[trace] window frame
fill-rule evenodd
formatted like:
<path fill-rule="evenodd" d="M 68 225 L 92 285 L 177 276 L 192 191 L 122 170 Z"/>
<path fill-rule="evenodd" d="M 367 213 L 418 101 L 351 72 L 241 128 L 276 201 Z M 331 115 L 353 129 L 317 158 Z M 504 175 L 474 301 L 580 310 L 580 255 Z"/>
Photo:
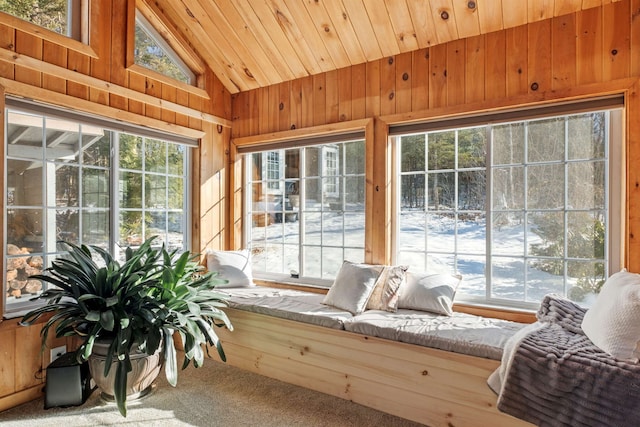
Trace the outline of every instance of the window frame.
<path fill-rule="evenodd" d="M 162 140 L 167 145 L 171 143 L 185 147 L 182 164 L 183 195 L 182 210 L 183 246 L 184 250 L 192 250 L 192 216 L 187 213 L 192 204 L 194 175 L 191 167 L 194 150 L 198 143 L 190 138 L 171 134 L 165 131 L 139 128 L 135 126 L 105 118 L 66 111 L 61 107 L 50 106 L 39 103 L 25 102 L 16 98 L 6 97 L 4 104 L 2 120 L 3 126 L 3 135 L 2 148 L 5 154 L 3 162 L 3 175 L 6 174 L 8 157 L 6 144 L 8 120 L 6 120 L 8 111 L 30 114 L 43 118 L 45 125 L 43 133 L 46 129 L 46 119 L 70 121 L 75 125 L 99 127 L 110 134 L 111 142 L 110 165 L 105 167 L 88 166 L 78 159 L 71 167 L 77 167 L 79 171 L 86 168 L 92 169 L 107 170 L 109 175 L 109 206 L 100 210 L 107 213 L 107 220 L 110 228 L 107 246 L 113 254 L 117 254 L 120 231 L 119 213 L 120 209 L 119 191 L 120 165 L 117 156 L 119 142 L 114 142 L 122 134 L 130 134 L 146 139 Z M 0 319 L 18 317 L 27 310 L 45 303 L 42 301 L 23 301 L 16 303 L 8 303 L 5 290 L 7 273 L 5 268 L 2 273 L 3 285 L 3 293 L 0 299 Z M 3 211 L 3 229 L 7 227 L 7 211 L 13 207 L 7 204 L 8 187 L 6 179 L 1 200 Z M 42 145 L 43 166 L 63 164 L 56 160 L 47 160 L 46 145 Z M 60 253 L 57 249 L 52 251 L 46 246 L 47 242 L 43 242 L 42 256 L 50 258 Z M 150 172 L 154 175 L 161 175 L 165 177 L 165 185 L 168 186 L 168 178 L 178 176 L 169 170 L 168 163 L 164 173 Z M 35 208 L 41 208 L 46 215 L 59 209 L 47 202 Z M 88 208 L 79 202 L 77 206 L 68 207 L 77 211 L 80 216 Z M 3 259 L 7 257 L 6 249 L 8 241 L 7 233 L 3 231 Z M 172 209 L 167 205 L 164 210 L 166 218 Z M 49 199 L 50 195 L 45 190 L 41 200 Z M 83 146 L 78 146 L 78 156 L 83 152 Z M 80 220 L 78 231 L 82 232 L 82 220 Z M 83 197 L 82 188 L 79 188 L 79 195 Z M 169 152 L 167 151 L 164 158 L 168 160 Z M 168 229 L 169 224 L 165 223 L 165 233 Z M 83 243 L 82 237 L 78 236 L 79 243 Z M 165 186 L 165 194 L 169 190 Z M 45 179 L 43 172 L 43 184 Z"/>
<path fill-rule="evenodd" d="M 91 27 L 97 26 L 99 23 L 97 14 L 91 15 L 91 9 L 90 0 L 72 0 L 73 4 L 76 5 L 73 11 L 71 20 L 74 27 L 72 36 L 61 34 L 38 25 L 5 12 L 0 11 L 1 21 L 5 24 L 31 35 L 43 39 L 93 58 L 98 58 L 97 47 L 92 42 L 90 35 Z"/>
<path fill-rule="evenodd" d="M 573 102 L 552 104 L 531 109 L 521 108 L 494 113 L 465 115 L 459 118 L 446 117 L 440 120 L 436 119 L 429 122 L 400 124 L 395 128 L 391 126 L 389 140 L 392 145 L 392 177 L 394 184 L 392 188 L 391 262 L 396 264 L 398 257 L 399 218 L 400 208 L 400 161 L 398 149 L 400 136 L 419 133 L 419 128 L 429 128 L 424 133 L 433 131 L 448 130 L 456 131 L 464 128 L 488 126 L 501 123 L 545 117 L 578 114 L 591 111 L 598 111 L 599 105 L 608 105 L 612 115 L 617 117 L 608 124 L 609 151 L 606 163 L 607 204 L 609 227 L 608 240 L 605 244 L 608 276 L 623 268 L 623 237 L 625 222 L 623 216 L 625 195 L 624 170 L 610 168 L 610 164 L 624 164 L 624 97 L 615 95 L 609 97 L 580 100 Z M 495 307 L 503 309 L 528 310 L 536 309 L 538 303 L 532 303 L 491 298 L 490 276 L 491 272 L 491 236 L 490 232 L 491 208 L 487 206 L 484 211 L 486 215 L 486 249 L 484 255 L 487 267 L 485 273 L 486 283 L 484 296 L 471 296 L 467 294 L 459 294 L 455 303 L 474 306 Z M 491 140 L 487 140 L 487 160 L 484 169 L 487 175 L 486 205 L 491 205 L 491 178 L 494 167 L 491 161 Z M 412 129 L 405 134 L 398 129 Z"/>
<path fill-rule="evenodd" d="M 264 135 L 231 138 L 232 151 L 231 156 L 236 165 L 233 169 L 231 186 L 238 189 L 239 193 L 243 195 L 236 209 L 232 208 L 231 213 L 234 222 L 242 224 L 232 236 L 230 243 L 231 248 L 247 248 L 247 240 L 246 225 L 251 220 L 247 215 L 247 201 L 251 199 L 245 192 L 245 178 L 247 170 L 243 154 L 261 151 L 282 150 L 303 145 L 317 145 L 324 143 L 339 142 L 358 139 L 364 139 L 365 148 L 365 211 L 364 262 L 373 264 L 376 254 L 372 249 L 373 234 L 366 231 L 372 228 L 373 218 L 373 201 L 377 196 L 374 191 L 374 183 L 366 178 L 373 175 L 373 165 L 371 154 L 374 148 L 374 119 L 359 119 L 328 125 L 313 126 L 309 128 L 280 131 Z M 333 282 L 326 279 L 313 279 L 270 274 L 254 274 L 254 279 L 260 282 L 271 283 L 279 283 L 306 288 L 326 289 Z M 378 174 L 383 180 L 386 174 Z M 293 179 L 284 177 L 285 182 Z M 304 189 L 298 189 L 302 193 Z"/>
<path fill-rule="evenodd" d="M 128 11 L 126 61 L 126 68 L 130 71 L 191 92 L 197 92 L 205 88 L 205 80 L 204 75 L 207 69 L 205 62 L 195 51 L 181 34 L 173 29 L 171 23 L 165 22 L 166 18 L 154 2 L 146 0 L 127 0 Z M 164 45 L 168 46 L 193 75 L 192 82 L 187 83 L 177 80 L 143 66 L 135 63 L 135 39 L 136 19 L 138 15 L 142 15 L 159 37 Z M 206 95 L 206 91 L 201 94 Z"/>

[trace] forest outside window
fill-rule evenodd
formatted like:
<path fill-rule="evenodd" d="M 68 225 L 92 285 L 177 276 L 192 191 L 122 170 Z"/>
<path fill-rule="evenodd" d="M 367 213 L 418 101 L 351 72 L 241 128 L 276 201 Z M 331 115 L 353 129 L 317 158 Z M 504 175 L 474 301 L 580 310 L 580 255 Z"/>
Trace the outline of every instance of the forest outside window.
<path fill-rule="evenodd" d="M 157 245 L 166 244 L 168 249 L 187 250 L 189 225 L 187 216 L 189 147 L 173 142 L 168 134 L 165 139 L 146 137 L 127 132 L 110 130 L 103 125 L 66 118 L 64 114 L 52 115 L 9 107 L 5 111 L 6 132 L 5 189 L 5 273 L 3 294 L 6 312 L 17 311 L 30 304 L 29 299 L 42 291 L 42 282 L 28 278 L 47 267 L 64 250 L 58 242 L 62 240 L 77 244 L 97 245 L 111 251 L 122 262 L 126 246 L 135 247 L 151 236 L 156 236 Z"/>
<path fill-rule="evenodd" d="M 168 77 L 187 84 L 194 85 L 196 78 L 194 72 L 190 69 L 180 57 L 146 18 L 142 13 L 136 10 L 135 27 L 135 37 L 134 60 L 135 64 L 139 65 Z"/>
<path fill-rule="evenodd" d="M 86 31 L 83 31 L 83 21 L 86 21 L 88 17 L 83 15 L 83 10 L 88 11 L 88 0 L 0 0 L 0 11 L 4 12 L 54 32 L 74 39 L 80 41 L 87 42 L 82 38 L 86 38 Z"/>
<path fill-rule="evenodd" d="M 621 165 L 620 145 L 621 111 L 614 109 L 458 128 L 445 129 L 402 135 L 397 138 L 397 220 L 395 235 L 395 261 L 413 269 L 462 274 L 463 281 L 458 291 L 457 300 L 528 308 L 539 304 L 545 294 L 558 293 L 587 306 L 598 292 L 607 276 L 620 268 L 621 262 L 618 252 L 621 224 L 616 215 L 622 203 L 619 170 L 608 165 Z"/>
<path fill-rule="evenodd" d="M 246 174 L 245 180 L 246 208 L 245 235 L 252 254 L 254 276 L 260 278 L 292 280 L 329 287 L 345 259 L 355 262 L 364 262 L 365 212 L 365 140 L 349 140 L 316 145 L 249 153 L 245 156 Z"/>

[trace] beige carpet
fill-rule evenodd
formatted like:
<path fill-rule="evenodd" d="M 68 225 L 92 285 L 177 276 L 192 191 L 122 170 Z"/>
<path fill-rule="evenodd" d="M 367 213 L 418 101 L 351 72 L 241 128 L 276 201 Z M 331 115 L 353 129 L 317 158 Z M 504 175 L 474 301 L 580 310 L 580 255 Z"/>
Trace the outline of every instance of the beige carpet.
<path fill-rule="evenodd" d="M 84 405 L 78 407 L 43 409 L 44 401 L 40 399 L 0 413 L 0 425 L 4 427 L 49 426 L 64 427 L 116 425 L 131 426 L 264 426 L 356 426 L 415 427 L 419 425 L 342 399 L 288 384 L 242 370 L 208 359 L 203 367 L 196 369 L 192 367 L 180 372 L 176 389 L 167 385 L 162 373 L 151 395 L 128 405 L 128 417 L 122 418 L 114 404 L 102 402 L 98 392 L 94 392 Z"/>

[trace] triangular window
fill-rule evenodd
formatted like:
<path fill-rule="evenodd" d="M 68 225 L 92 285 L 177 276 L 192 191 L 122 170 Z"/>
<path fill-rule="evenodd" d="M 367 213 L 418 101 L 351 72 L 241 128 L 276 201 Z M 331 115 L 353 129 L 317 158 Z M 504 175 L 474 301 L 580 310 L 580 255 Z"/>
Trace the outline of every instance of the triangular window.
<path fill-rule="evenodd" d="M 135 64 L 145 67 L 166 76 L 188 84 L 194 84 L 195 80 L 195 75 L 183 61 L 142 14 L 136 11 L 135 40 L 134 60 Z"/>

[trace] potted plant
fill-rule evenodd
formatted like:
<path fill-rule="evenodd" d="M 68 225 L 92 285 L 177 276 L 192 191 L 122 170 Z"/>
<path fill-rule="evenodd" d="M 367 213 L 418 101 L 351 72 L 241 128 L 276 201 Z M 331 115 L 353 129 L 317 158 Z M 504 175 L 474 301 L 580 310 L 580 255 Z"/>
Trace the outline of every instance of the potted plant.
<path fill-rule="evenodd" d="M 63 242 L 68 248 L 66 255 L 53 261 L 43 274 L 31 276 L 54 285 L 35 298 L 47 301 L 44 305 L 29 312 L 22 319 L 22 324 L 29 325 L 45 314 L 51 313 L 51 317 L 45 322 L 41 332 L 43 348 L 52 327 L 57 337 L 77 336 L 83 341 L 75 353 L 79 362 L 90 361 L 89 366 L 93 377 L 100 387 L 99 378 L 106 382 L 102 393 L 112 394 L 122 415 L 126 416 L 127 388 L 131 392 L 130 375 L 142 369 L 132 366 L 141 354 L 163 362 L 168 382 L 174 387 L 177 382 L 177 353 L 173 337 L 179 335 L 184 353 L 183 370 L 193 361 L 195 367 L 201 366 L 204 359 L 204 347 L 208 353 L 208 345 L 214 346 L 222 360 L 226 360 L 221 344 L 213 328 L 225 326 L 232 331 L 232 325 L 221 307 L 227 306 L 227 295 L 214 290 L 216 285 L 225 281 L 215 277 L 215 272 L 205 272 L 189 253 L 170 253 L 163 247 L 155 250 L 152 237 L 136 249 L 126 248 L 126 261 L 121 264 L 102 248 L 95 246 L 76 245 Z M 160 371 L 159 365 L 144 369 L 143 383 L 150 385 Z M 100 266 L 94 259 L 94 255 L 103 260 Z M 102 359 L 101 369 L 96 368 L 101 364 L 94 359 Z"/>

